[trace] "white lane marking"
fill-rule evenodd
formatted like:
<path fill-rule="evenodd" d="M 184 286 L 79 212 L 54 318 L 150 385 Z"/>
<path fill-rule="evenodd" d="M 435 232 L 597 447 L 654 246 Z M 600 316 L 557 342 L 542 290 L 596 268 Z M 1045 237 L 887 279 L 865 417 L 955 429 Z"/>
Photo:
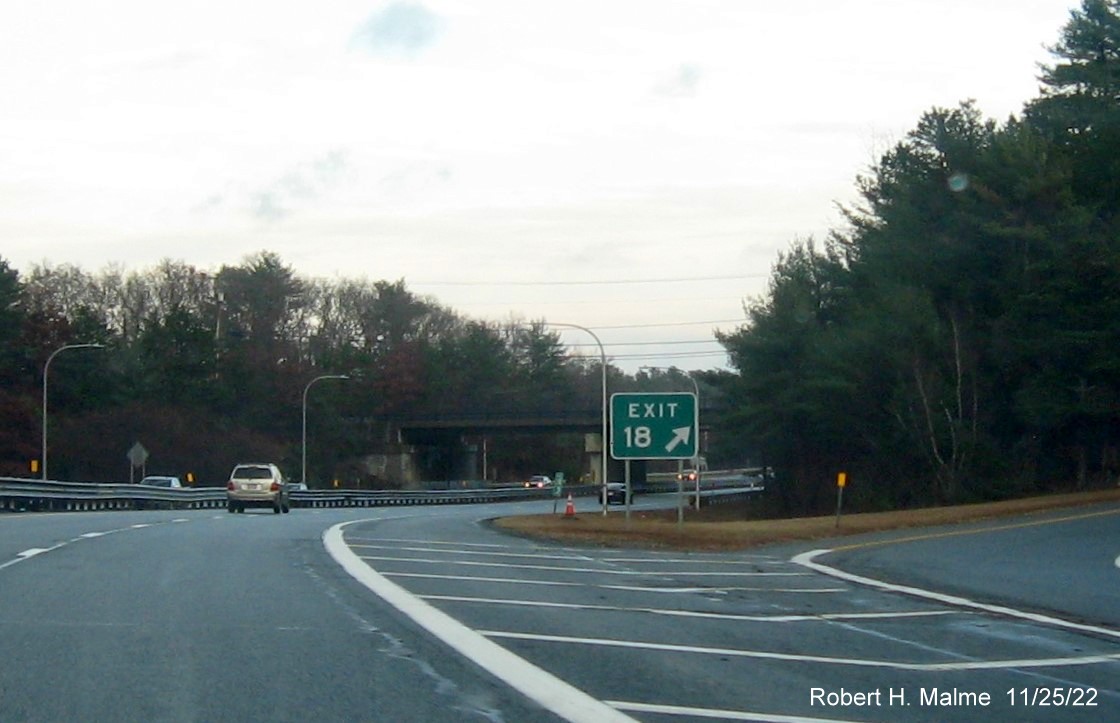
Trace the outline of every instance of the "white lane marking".
<path fill-rule="evenodd" d="M 763 651 L 654 643 L 596 638 L 585 638 L 500 631 L 480 630 L 479 633 L 490 638 L 522 640 L 663 651 L 673 652 L 839 665 L 917 671 L 954 671 L 1048 667 L 1060 667 L 1101 663 L 1112 663 L 1120 661 L 1120 653 L 1052 658 L 934 663 L 912 663 L 893 661 L 779 653 Z"/>
<path fill-rule="evenodd" d="M 587 583 L 478 576 L 406 572 L 380 572 L 384 576 L 390 578 L 398 577 L 449 580 L 494 583 L 505 583 L 517 585 L 557 586 L 580 587 L 649 593 L 684 594 L 709 593 L 722 594 L 729 592 L 806 593 L 838 593 L 847 592 L 849 588 L 783 588 L 728 586 L 708 587 L 651 587 L 620 585 L 592 585 Z"/>
<path fill-rule="evenodd" d="M 422 573 L 394 572 L 380 572 L 382 576 L 389 578 L 403 577 L 465 581 L 474 581 L 492 583 L 505 583 L 525 585 L 562 586 L 579 587 L 589 587 L 583 583 L 542 580 L 528 580 L 512 578 L 497 578 L 478 576 L 430 574 Z"/>
<path fill-rule="evenodd" d="M 379 574 L 348 547 L 343 537 L 344 528 L 361 520 L 335 524 L 323 533 L 324 546 L 335 561 L 352 577 L 454 649 L 512 687 L 560 717 L 570 721 L 592 723 L 615 721 L 633 721 L 633 719 L 516 655 L 471 629 Z"/>
<path fill-rule="evenodd" d="M 686 716 L 696 718 L 710 718 L 722 720 L 751 721 L 762 723 L 856 723 L 848 720 L 785 715 L 721 709 L 712 709 L 621 701 L 606 701 L 617 709 L 631 712 Z"/>
<path fill-rule="evenodd" d="M 771 558 L 743 558 L 732 560 L 727 560 L 692 558 L 614 558 L 609 557 L 601 559 L 605 562 L 618 563 L 676 563 L 712 565 L 746 566 L 759 564 L 768 565 L 784 565 L 788 561 Z"/>
<path fill-rule="evenodd" d="M 811 551 L 795 556 L 791 561 L 813 570 L 832 577 L 890 592 L 897 593 L 934 601 L 947 605 L 1016 618 L 1045 625 L 1116 638 L 1120 638 L 1120 631 L 1106 628 L 1078 623 L 1053 616 L 1032 613 L 1004 606 L 980 603 L 967 598 L 940 593 L 920 588 L 894 584 L 849 573 L 814 561 L 814 558 L 832 551 L 827 549 Z"/>
<path fill-rule="evenodd" d="M 432 552 L 447 555 L 462 555 L 521 558 L 566 560 L 587 558 L 576 558 L 569 554 L 562 555 L 535 553 L 511 552 L 501 552 L 470 550 L 455 550 L 425 547 L 405 547 L 394 545 L 376 545 L 365 543 L 351 544 L 351 548 L 386 550 L 396 550 L 412 552 Z"/>
<path fill-rule="evenodd" d="M 443 545 L 452 546 L 458 549 L 471 547 L 486 548 L 513 549 L 527 549 L 525 548 L 512 548 L 508 545 L 489 543 L 464 543 L 456 541 L 443 541 L 414 539 L 392 538 L 374 538 L 354 537 L 349 539 L 350 546 L 360 546 L 354 543 L 371 542 L 386 542 L 412 544 Z"/>
<path fill-rule="evenodd" d="M 398 562 L 511 568 L 557 571 L 579 573 L 597 573 L 609 575 L 640 576 L 649 576 L 654 573 L 648 571 L 616 570 L 597 568 L 583 568 L 560 566 L 513 564 L 490 562 L 435 559 L 392 556 L 361 555 L 361 560 L 389 561 Z M 656 576 L 683 575 L 693 576 L 750 577 L 779 577 L 808 576 L 808 573 L 800 572 L 700 572 L 678 571 L 657 571 Z"/>
<path fill-rule="evenodd" d="M 960 613 L 952 610 L 884 612 L 876 613 L 831 613 L 792 615 L 752 615 L 695 611 L 669 610 L 658 608 L 570 603 L 560 603 L 548 601 L 517 600 L 446 595 L 418 595 L 421 599 L 485 604 L 582 610 L 611 611 L 630 613 L 644 613 L 667 616 L 704 618 L 750 622 L 775 622 L 779 623 L 906 618 L 951 615 Z"/>
<path fill-rule="evenodd" d="M 49 552 L 63 546 L 68 543 L 60 543 L 49 548 L 32 548 L 19 552 L 15 558 L 4 563 L 0 564 L 0 570 L 1 570 L 27 560 L 44 553 Z"/>
<path fill-rule="evenodd" d="M 800 594 L 805 593 L 839 593 L 848 592 L 849 588 L 778 588 L 734 586 L 702 587 L 685 587 L 677 588 L 610 585 L 603 585 L 602 588 L 629 591 L 664 593 L 710 593 L 725 594 L 729 592 L 755 592 Z"/>
<path fill-rule="evenodd" d="M 788 561 L 768 556 L 758 556 L 735 559 L 736 560 L 692 558 L 599 558 L 589 557 L 586 552 L 563 547 L 566 555 L 545 554 L 557 548 L 527 548 L 539 552 L 523 552 L 526 548 L 495 544 L 466 543 L 386 538 L 354 538 L 349 541 L 351 548 L 376 549 L 393 549 L 451 554 L 461 554 L 486 555 L 554 559 L 578 559 L 611 563 L 703 564 L 708 565 L 746 566 L 760 564 L 785 565 Z M 400 543 L 407 544 L 452 546 L 456 549 L 448 549 L 428 547 L 402 547 L 398 545 L 382 545 L 373 543 Z M 492 549 L 509 550 L 516 550 L 516 552 L 491 552 Z M 487 551 L 475 551 L 463 548 L 482 548 Z"/>
<path fill-rule="evenodd" d="M 102 531 L 84 533 L 74 538 L 47 548 L 30 548 L 19 553 L 15 558 L 0 564 L 1 570 L 36 556 L 59 549 L 71 543 L 114 534 L 130 529 L 140 529 L 164 523 L 144 523 L 131 525 L 125 528 L 120 528 Z"/>

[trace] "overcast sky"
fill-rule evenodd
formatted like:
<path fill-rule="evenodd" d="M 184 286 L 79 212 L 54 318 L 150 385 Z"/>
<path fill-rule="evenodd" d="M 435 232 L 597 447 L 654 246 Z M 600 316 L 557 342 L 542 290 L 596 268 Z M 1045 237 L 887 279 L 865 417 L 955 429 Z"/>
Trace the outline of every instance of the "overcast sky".
<path fill-rule="evenodd" d="M 0 4 L 0 256 L 23 273 L 36 263 L 74 264 L 94 273 L 111 263 L 144 270 L 169 257 L 212 271 L 262 250 L 274 251 L 302 277 L 396 279 L 471 318 L 546 320 L 591 327 L 620 367 L 632 371 L 642 364 L 697 369 L 726 366 L 712 329 L 734 330 L 744 318 L 743 302 L 763 292 L 776 256 L 796 238 L 821 237 L 841 224 L 836 205 L 854 202 L 854 180 L 932 108 L 974 99 L 985 114 L 1001 121 L 1038 93 L 1037 70 L 1077 3 L 1073 0 L 580 0 L 266 1 L 46 0 Z M 591 344 L 590 336 L 574 330 L 563 335 L 572 344 Z"/>

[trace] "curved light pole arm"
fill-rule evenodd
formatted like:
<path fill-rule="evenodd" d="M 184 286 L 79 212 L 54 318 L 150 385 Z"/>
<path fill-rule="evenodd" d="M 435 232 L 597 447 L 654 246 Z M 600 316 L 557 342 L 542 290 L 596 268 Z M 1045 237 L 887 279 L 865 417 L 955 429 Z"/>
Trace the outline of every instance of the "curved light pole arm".
<path fill-rule="evenodd" d="M 99 343 L 81 343 L 65 345 L 53 351 L 48 357 L 43 368 L 42 397 L 41 463 L 41 479 L 45 482 L 48 478 L 47 464 L 48 434 L 48 420 L 47 416 L 48 406 L 48 377 L 50 364 L 57 355 L 63 351 L 70 349 L 89 348 L 101 349 L 105 346 Z"/>
<path fill-rule="evenodd" d="M 328 379 L 339 379 L 346 380 L 350 379 L 350 375 L 321 375 L 310 380 L 303 390 L 302 399 L 302 431 L 301 454 L 301 483 L 307 484 L 307 403 L 309 391 L 312 385 L 321 380 Z"/>
<path fill-rule="evenodd" d="M 607 362 L 604 346 L 599 338 L 594 332 L 587 328 L 579 325 L 569 323 L 547 322 L 543 322 L 548 326 L 566 327 L 581 330 L 589 334 L 595 341 L 599 348 L 601 363 L 601 453 L 601 487 L 602 511 L 605 516 L 608 512 L 607 493 L 607 484 L 609 444 L 608 437 Z"/>

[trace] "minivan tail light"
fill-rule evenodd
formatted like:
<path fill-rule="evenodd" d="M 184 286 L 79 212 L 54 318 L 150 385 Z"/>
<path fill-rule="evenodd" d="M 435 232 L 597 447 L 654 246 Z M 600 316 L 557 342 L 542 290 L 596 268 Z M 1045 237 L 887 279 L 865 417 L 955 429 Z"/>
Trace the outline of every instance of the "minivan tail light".
<path fill-rule="evenodd" d="M 233 481 L 229 481 L 227 484 L 227 490 L 232 491 L 236 490 L 236 487 Z"/>
<path fill-rule="evenodd" d="M 273 481 L 270 488 L 271 491 L 276 492 L 280 490 L 280 486 L 278 482 L 274 481 Z"/>

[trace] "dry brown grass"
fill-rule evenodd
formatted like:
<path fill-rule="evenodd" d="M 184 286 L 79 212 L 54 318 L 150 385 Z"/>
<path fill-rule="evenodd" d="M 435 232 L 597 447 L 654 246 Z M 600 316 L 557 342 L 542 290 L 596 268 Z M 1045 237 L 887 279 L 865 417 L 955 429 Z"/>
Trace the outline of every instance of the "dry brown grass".
<path fill-rule="evenodd" d="M 651 512 L 632 512 L 628 522 L 623 510 L 613 509 L 604 517 L 592 500 L 583 500 L 582 511 L 571 517 L 550 514 L 499 518 L 493 524 L 513 533 L 571 544 L 698 550 L 737 550 L 770 543 L 827 538 L 888 530 L 951 524 L 1079 506 L 1120 501 L 1120 488 L 1100 491 L 1053 495 L 1000 502 L 891 512 L 843 515 L 837 529 L 835 516 L 788 519 L 745 519 L 760 514 L 756 504 L 714 506 L 697 513 L 686 509 L 684 523 L 678 526 L 676 509 Z"/>

